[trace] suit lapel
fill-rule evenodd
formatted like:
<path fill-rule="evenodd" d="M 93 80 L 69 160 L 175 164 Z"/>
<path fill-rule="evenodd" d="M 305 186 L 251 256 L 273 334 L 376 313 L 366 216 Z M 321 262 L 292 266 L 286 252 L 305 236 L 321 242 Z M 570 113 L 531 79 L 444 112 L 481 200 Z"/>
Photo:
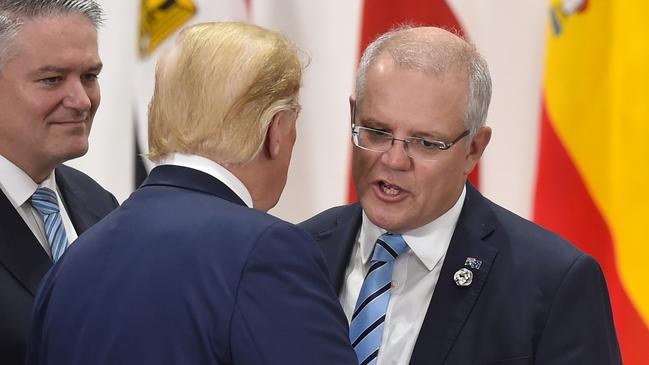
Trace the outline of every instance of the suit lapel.
<path fill-rule="evenodd" d="M 315 235 L 315 239 L 321 247 L 325 257 L 330 273 L 330 278 L 336 293 L 340 293 L 351 254 L 362 220 L 361 209 L 359 203 L 344 207 L 336 216 L 332 226 L 326 227 Z"/>
<path fill-rule="evenodd" d="M 87 191 L 78 187 L 74 180 L 68 175 L 62 167 L 55 168 L 56 182 L 62 197 L 66 211 L 76 231 L 77 235 L 81 235 L 85 231 L 102 218 L 102 215 L 95 213 L 87 203 L 92 200 L 87 195 Z"/>
<path fill-rule="evenodd" d="M 495 247 L 483 241 L 494 231 L 496 225 L 495 218 L 487 206 L 483 197 L 471 186 L 467 183 L 467 196 L 453 236 L 450 243 L 434 293 L 432 297 L 409 364 L 414 365 L 443 364 L 449 352 L 460 333 L 485 283 L 498 251 Z M 465 264 L 467 257 L 473 257 L 481 260 L 483 265 L 478 269 L 470 269 L 473 273 L 473 283 L 467 287 L 460 287 L 455 284 L 453 277 L 455 272 L 462 268 L 468 268 Z"/>
<path fill-rule="evenodd" d="M 41 279 L 49 269 L 52 264 L 51 260 L 35 236 L 8 199 L 1 191 L 0 193 L 0 264 L 6 268 L 32 295 L 35 295 Z"/>
<path fill-rule="evenodd" d="M 195 169 L 173 165 L 162 165 L 153 169 L 142 185 L 142 187 L 153 186 L 168 186 L 192 190 L 214 195 L 238 205 L 246 206 L 245 202 L 223 183 L 216 178 L 206 173 Z"/>

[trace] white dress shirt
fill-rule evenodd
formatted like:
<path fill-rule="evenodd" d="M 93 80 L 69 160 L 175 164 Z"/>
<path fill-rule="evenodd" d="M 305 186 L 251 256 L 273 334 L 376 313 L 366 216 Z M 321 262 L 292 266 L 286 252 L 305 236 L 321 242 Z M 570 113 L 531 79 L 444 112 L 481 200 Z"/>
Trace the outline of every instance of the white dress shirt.
<path fill-rule="evenodd" d="M 46 187 L 54 191 L 57 197 L 60 212 L 69 245 L 77 238 L 77 234 L 67 212 L 57 185 L 54 172 L 51 173 L 41 184 L 37 184 L 23 170 L 0 154 L 0 187 L 2 191 L 38 240 L 45 251 L 51 258 L 51 249 L 46 236 L 44 225 L 43 218 L 31 205 L 30 198 L 39 187 Z"/>
<path fill-rule="evenodd" d="M 170 153 L 159 160 L 158 165 L 172 165 L 190 168 L 204 172 L 214 177 L 220 181 L 233 191 L 248 207 L 253 208 L 253 203 L 252 198 L 248 190 L 242 182 L 238 178 L 225 168 L 217 163 L 207 158 L 201 156 L 176 153 Z"/>
<path fill-rule="evenodd" d="M 423 226 L 401 235 L 411 249 L 396 258 L 394 265 L 390 300 L 388 305 L 382 340 L 376 365 L 404 365 L 409 363 L 416 341 L 438 279 L 447 250 L 462 208 L 466 192 L 465 187 L 458 200 L 452 208 L 435 220 Z M 340 295 L 340 300 L 349 322 L 350 321 L 365 276 L 370 266 L 370 260 L 376 239 L 387 230 L 375 226 L 363 212 L 362 225 L 352 252 L 345 276 L 345 282 Z"/>

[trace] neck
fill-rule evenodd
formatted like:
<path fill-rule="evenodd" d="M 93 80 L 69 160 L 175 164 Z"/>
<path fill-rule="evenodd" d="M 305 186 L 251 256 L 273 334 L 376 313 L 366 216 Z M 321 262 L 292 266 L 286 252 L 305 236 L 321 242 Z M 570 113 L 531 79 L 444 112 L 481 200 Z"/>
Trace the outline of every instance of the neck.
<path fill-rule="evenodd" d="M 9 153 L 0 152 L 0 154 L 16 166 L 25 172 L 35 183 L 40 184 L 51 174 L 55 167 L 49 167 L 37 166 L 34 164 L 30 164 L 29 161 L 23 161 L 15 156 Z"/>
<path fill-rule="evenodd" d="M 258 210 L 266 212 L 270 209 L 277 203 L 277 199 L 272 199 L 273 194 L 271 190 L 272 185 L 269 181 L 266 173 L 267 169 L 259 164 L 256 160 L 254 160 L 245 164 L 238 164 L 226 165 L 225 167 L 243 183 L 250 194 L 253 202 L 253 207 Z"/>

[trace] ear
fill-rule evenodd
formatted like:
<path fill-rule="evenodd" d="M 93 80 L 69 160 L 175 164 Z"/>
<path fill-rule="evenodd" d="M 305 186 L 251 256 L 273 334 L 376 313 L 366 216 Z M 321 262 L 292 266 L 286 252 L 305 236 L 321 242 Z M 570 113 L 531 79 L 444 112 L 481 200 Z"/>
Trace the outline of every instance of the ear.
<path fill-rule="evenodd" d="M 356 121 L 352 120 L 354 119 L 356 103 L 356 100 L 354 95 L 350 95 L 349 99 L 350 109 L 350 120 L 352 124 Z"/>
<path fill-rule="evenodd" d="M 467 164 L 464 172 L 467 176 L 470 174 L 480 159 L 488 144 L 491 138 L 492 132 L 491 127 L 481 127 L 471 141 L 468 152 L 466 156 Z"/>
<path fill-rule="evenodd" d="M 275 159 L 280 151 L 281 134 L 280 125 L 281 124 L 282 112 L 280 111 L 274 115 L 269 125 L 268 130 L 266 136 L 266 142 L 265 153 L 269 159 Z"/>

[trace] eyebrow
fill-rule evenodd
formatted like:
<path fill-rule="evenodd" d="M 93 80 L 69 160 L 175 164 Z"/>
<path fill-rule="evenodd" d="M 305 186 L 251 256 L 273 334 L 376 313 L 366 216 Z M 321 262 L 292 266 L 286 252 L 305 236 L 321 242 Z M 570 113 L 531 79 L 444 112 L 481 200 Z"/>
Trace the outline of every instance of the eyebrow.
<path fill-rule="evenodd" d="M 35 75 L 46 73 L 58 73 L 65 74 L 70 72 L 70 68 L 66 68 L 58 67 L 50 65 L 46 65 L 39 68 L 32 73 Z M 92 66 L 83 72 L 100 72 L 103 67 L 103 63 L 100 62 Z"/>
<path fill-rule="evenodd" d="M 359 120 L 359 125 L 368 128 L 387 130 L 391 133 L 393 133 L 393 129 L 386 123 L 370 118 L 363 121 Z M 442 136 L 438 133 L 430 131 L 420 131 L 411 133 L 406 137 L 424 138 L 438 140 L 444 140 L 449 137 Z"/>

